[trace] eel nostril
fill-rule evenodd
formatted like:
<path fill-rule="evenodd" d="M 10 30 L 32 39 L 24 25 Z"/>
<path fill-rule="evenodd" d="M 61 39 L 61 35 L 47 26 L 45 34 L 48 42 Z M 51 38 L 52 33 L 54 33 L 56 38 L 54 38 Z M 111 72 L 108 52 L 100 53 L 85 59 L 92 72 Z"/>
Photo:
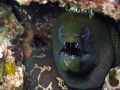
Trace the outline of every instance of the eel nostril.
<path fill-rule="evenodd" d="M 79 35 L 76 35 L 77 38 L 79 38 Z"/>
<path fill-rule="evenodd" d="M 61 37 L 65 37 L 65 35 L 61 35 Z"/>

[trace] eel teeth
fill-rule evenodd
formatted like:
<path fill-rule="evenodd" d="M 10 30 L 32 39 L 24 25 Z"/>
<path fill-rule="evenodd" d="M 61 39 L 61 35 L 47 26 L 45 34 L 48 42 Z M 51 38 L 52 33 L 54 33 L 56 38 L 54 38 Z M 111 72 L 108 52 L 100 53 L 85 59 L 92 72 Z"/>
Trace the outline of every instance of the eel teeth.
<path fill-rule="evenodd" d="M 63 46 L 66 50 L 66 45 L 64 41 Z"/>
<path fill-rule="evenodd" d="M 63 42 L 63 47 L 65 44 L 65 42 Z"/>
<path fill-rule="evenodd" d="M 78 49 L 80 49 L 80 46 L 78 46 Z"/>
<path fill-rule="evenodd" d="M 75 57 L 79 56 L 80 53 L 79 53 L 81 50 L 81 45 L 80 47 L 79 43 L 73 42 L 63 42 L 62 45 L 63 45 L 61 51 L 60 49 L 60 53 L 58 53 L 62 56 L 70 56 Z M 64 53 L 63 54 L 63 52 L 64 52 Z"/>
<path fill-rule="evenodd" d="M 75 48 L 80 49 L 81 47 L 78 43 L 74 43 L 68 42 L 70 43 L 63 42 L 63 48 L 66 49 L 67 48 L 66 45 L 67 47 L 69 43 L 69 47 L 73 47 L 73 44 Z"/>
<path fill-rule="evenodd" d="M 72 55 L 72 57 L 76 57 L 76 55 Z"/>
<path fill-rule="evenodd" d="M 67 54 L 65 54 L 65 56 L 70 56 Z"/>
<path fill-rule="evenodd" d="M 79 44 L 78 43 L 74 46 L 77 48 L 78 48 Z"/>

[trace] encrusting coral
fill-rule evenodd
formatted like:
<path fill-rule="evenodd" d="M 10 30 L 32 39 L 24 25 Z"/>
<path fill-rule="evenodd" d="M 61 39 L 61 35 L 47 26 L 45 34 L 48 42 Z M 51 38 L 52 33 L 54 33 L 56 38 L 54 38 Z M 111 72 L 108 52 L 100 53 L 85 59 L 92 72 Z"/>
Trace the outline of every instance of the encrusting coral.
<path fill-rule="evenodd" d="M 5 90 L 14 90 L 16 88 L 20 88 L 18 87 L 22 86 L 23 82 L 23 67 L 22 62 L 21 62 L 23 58 L 22 51 L 20 51 L 21 46 L 21 45 L 17 43 L 19 42 L 20 44 L 20 37 L 23 33 L 24 32 L 24 28 L 21 25 L 17 20 L 15 16 L 14 17 L 14 13 L 13 15 L 11 11 L 12 8 L 9 6 L 5 5 L 1 3 L 0 4 L 0 69 L 1 67 L 0 72 L 0 83 L 1 81 L 0 89 Z M 18 58 L 16 54 L 18 54 L 19 58 Z"/>
<path fill-rule="evenodd" d="M 105 14 L 110 16 L 116 20 L 119 20 L 120 19 L 119 15 L 120 17 L 119 9 L 120 9 L 119 5 L 119 1 L 110 0 L 106 1 L 108 0 L 96 0 L 98 1 L 92 0 L 86 0 L 74 1 L 72 0 L 68 2 L 67 1 L 63 1 L 61 0 L 60 6 L 62 7 L 66 7 L 70 12 L 85 13 L 89 13 L 91 18 L 92 15 L 93 17 L 93 13 L 94 11 L 97 12 L 101 12 Z M 28 32 L 34 34 L 34 35 L 36 34 L 41 38 L 45 39 L 45 38 L 49 36 L 46 33 L 45 28 L 51 23 L 53 26 L 54 20 L 55 22 L 55 17 L 53 13 L 52 12 L 52 17 L 50 14 L 44 15 L 45 20 L 42 21 L 41 18 L 36 20 L 34 18 L 36 14 L 37 17 L 36 13 L 35 15 L 31 15 L 31 12 L 30 14 L 26 8 L 26 10 L 22 7 L 17 7 L 16 5 L 17 11 L 18 9 L 20 14 L 22 18 L 22 20 L 28 25 L 26 25 L 29 30 Z M 119 84 L 117 87 L 117 84 L 115 87 L 111 86 L 110 81 L 109 83 L 110 79 L 112 83 L 112 80 L 115 80 L 108 77 L 110 72 L 109 72 L 105 80 L 105 82 L 103 86 L 103 90 L 110 89 L 112 90 L 117 89 L 119 88 Z M 27 0 L 29 1 L 25 3 L 21 3 L 21 5 L 29 5 L 31 1 Z M 31 52 L 29 54 L 26 49 L 26 52 L 23 54 L 28 57 L 27 58 L 29 57 Z M 33 35 L 29 35 L 29 40 L 29 41 L 30 43 L 30 41 L 33 37 Z M 40 0 L 36 1 L 41 3 L 39 4 L 42 4 L 43 1 L 38 1 Z M 28 50 L 33 49 L 29 46 L 31 44 L 27 45 L 30 47 L 27 48 L 30 49 Z M 120 76 L 118 73 L 117 75 L 117 79 Z M 68 8 L 68 3 L 70 6 L 69 10 Z M 35 22 L 34 24 L 32 21 L 33 19 Z M 50 30 L 52 26 L 51 27 L 48 28 L 48 30 Z M 46 40 L 49 42 L 50 42 L 50 39 Z M 117 69 L 117 73 L 119 70 L 120 69 Z M 119 83 L 118 80 L 116 80 L 118 83 Z M 22 1 L 20 0 L 19 1 L 19 2 Z M 52 20 L 52 22 L 49 21 Z M 27 39 L 28 39 L 28 37 L 26 37 Z M 24 1 L 26 0 L 22 0 L 23 1 Z M 38 11 L 40 10 L 35 10 Z M 46 36 L 43 35 L 45 34 Z M 45 4 L 44 2 L 43 4 Z M 52 18 L 53 16 L 54 18 Z M 31 24 L 32 22 L 32 26 Z M 28 40 L 25 40 L 27 41 L 28 41 Z M 25 42 L 27 43 L 28 43 L 28 42 Z M 26 45 L 28 44 L 24 44 Z M 114 67 L 113 69 L 115 69 Z M 46 2 L 47 4 L 47 1 Z M 26 54 L 28 55 L 25 55 Z M 116 77 L 116 74 L 115 75 Z"/>
<path fill-rule="evenodd" d="M 43 9 L 41 6 L 39 11 L 39 9 L 36 11 L 30 7 L 23 7 L 15 6 L 15 8 L 16 8 L 18 12 L 20 17 L 25 25 L 24 28 L 25 26 L 25 31 L 23 36 L 24 40 L 23 44 L 22 45 L 24 53 L 24 58 L 26 61 L 29 57 L 32 51 L 37 47 L 37 48 L 44 45 L 43 44 L 43 43 L 42 44 L 40 40 L 40 42 L 38 41 L 36 42 L 34 38 L 35 38 L 36 35 L 39 39 L 45 40 L 43 42 L 45 42 L 47 44 L 51 44 L 52 42 L 52 35 L 51 37 L 52 32 L 52 28 L 56 19 L 56 17 L 60 14 L 58 14 L 55 12 L 47 12 L 50 14 L 44 14 L 44 10 L 45 12 L 46 8 L 43 7 Z M 41 12 L 43 11 L 43 15 L 38 15 L 38 14 L 40 10 Z M 34 15 L 33 13 L 34 11 Z"/>
<path fill-rule="evenodd" d="M 43 21 L 38 19 L 36 21 L 35 26 L 30 24 L 31 23 L 33 24 L 31 19 L 34 19 L 28 12 L 23 9 L 19 8 L 16 6 L 16 8 L 22 12 L 24 12 L 24 14 L 19 13 L 22 15 L 26 15 L 27 16 L 22 16 L 22 18 L 26 25 L 27 29 L 30 29 L 24 33 L 27 33 L 28 37 L 26 36 L 24 39 L 23 48 L 25 48 L 28 50 L 22 50 L 20 42 L 23 38 L 19 37 L 20 36 L 23 34 L 24 30 L 24 29 L 21 25 L 17 20 L 14 15 L 11 11 L 11 7 L 5 6 L 7 5 L 0 4 L 0 67 L 2 67 L 0 70 L 0 81 L 4 83 L 0 86 L 0 89 L 11 89 L 13 90 L 13 88 L 22 86 L 23 82 L 23 67 L 24 67 L 21 63 L 21 62 L 23 59 L 23 51 L 26 58 L 27 59 L 28 59 L 31 53 L 34 48 L 30 48 L 32 47 L 30 46 L 32 42 L 34 37 L 32 36 L 36 35 L 41 38 L 46 39 L 47 43 L 52 43 L 52 41 L 51 36 L 46 33 L 48 29 L 50 32 L 51 27 L 52 27 L 55 20 L 55 19 L 52 12 L 52 14 L 48 14 L 44 16 L 45 21 L 44 19 Z M 54 2 L 58 1 L 59 3 L 60 1 L 60 7 L 65 7 L 66 9 L 67 10 L 71 12 L 84 13 L 89 13 L 90 15 L 90 17 L 94 15 L 94 12 L 98 12 L 103 13 L 106 15 L 108 15 L 116 20 L 116 21 L 120 19 L 120 1 L 118 0 L 49 0 L 49 1 Z M 118 82 L 120 82 L 119 78 L 120 76 L 119 72 L 120 70 L 117 66 L 116 68 L 111 69 L 106 78 L 103 86 L 103 90 L 109 89 L 113 90 L 115 89 L 119 89 L 120 83 Z M 21 5 L 28 5 L 33 1 L 33 2 L 37 2 L 40 4 L 46 4 L 48 1 L 48 0 L 15 0 Z M 111 83 L 113 79 L 114 82 L 115 80 L 115 84 Z M 115 78 L 110 78 L 110 75 L 112 76 Z M 115 71 L 117 73 L 111 72 L 115 70 Z M 2 68 L 5 67 L 5 70 Z M 31 20 L 29 23 L 28 22 L 30 20 Z"/>
<path fill-rule="evenodd" d="M 60 6 L 63 7 L 67 7 L 65 8 L 70 10 L 70 11 L 75 12 L 81 13 L 82 12 L 87 12 L 91 14 L 92 15 L 93 15 L 93 11 L 98 12 L 105 13 L 103 14 L 108 15 L 116 20 L 120 19 L 120 1 L 118 0 L 50 0 L 49 1 L 53 2 L 57 2 L 56 1 L 60 2 Z M 32 2 L 37 2 L 41 4 L 46 4 L 48 1 L 49 0 L 16 0 L 20 5 L 29 5 L 30 3 L 30 2 L 34 1 Z M 68 5 L 70 5 L 70 9 L 68 7 Z"/>
<path fill-rule="evenodd" d="M 120 67 L 119 66 L 111 69 L 106 77 L 105 82 L 103 86 L 103 90 L 120 90 Z"/>

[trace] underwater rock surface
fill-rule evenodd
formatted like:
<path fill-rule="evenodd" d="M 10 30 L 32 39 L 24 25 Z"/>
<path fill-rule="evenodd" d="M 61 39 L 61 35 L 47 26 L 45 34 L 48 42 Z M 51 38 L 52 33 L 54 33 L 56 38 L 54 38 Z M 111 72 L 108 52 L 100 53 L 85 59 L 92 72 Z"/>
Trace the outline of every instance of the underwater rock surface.
<path fill-rule="evenodd" d="M 3 90 L 11 90 L 15 89 L 19 90 L 22 89 L 23 81 L 24 83 L 23 76 L 23 71 L 24 65 L 22 64 L 23 58 L 23 52 L 21 48 L 20 41 L 21 36 L 20 38 L 20 36 L 24 33 L 24 29 L 21 25 L 17 20 L 14 14 L 12 14 L 12 9 L 11 7 L 4 4 L 0 3 L 0 89 Z"/>
<path fill-rule="evenodd" d="M 23 28 L 24 26 L 24 30 L 23 29 L 19 30 L 18 28 L 18 32 L 19 31 L 23 30 L 24 32 L 24 35 L 18 34 L 16 31 L 11 29 L 13 31 L 10 33 L 6 32 L 7 34 L 5 35 L 2 32 L 3 36 L 7 35 L 7 39 L 3 39 L 2 41 L 8 41 L 9 43 L 8 42 L 9 46 L 12 41 L 13 46 L 18 46 L 17 49 L 12 47 L 12 49 L 8 48 L 6 48 L 0 49 L 0 57 L 3 57 L 6 52 L 4 51 L 8 50 L 16 52 L 13 57 L 19 58 L 15 60 L 16 64 L 21 66 L 21 62 L 23 59 L 23 52 L 24 54 L 24 59 L 30 58 L 29 57 L 30 55 L 33 50 L 40 47 L 51 43 L 52 42 L 51 35 L 52 31 L 52 27 L 56 18 L 60 13 L 58 15 L 59 9 L 57 13 L 55 12 L 53 16 L 53 12 L 51 13 L 48 12 L 51 11 L 48 6 L 42 7 L 44 8 L 39 7 L 38 6 L 39 4 L 35 6 L 38 8 L 33 8 L 34 6 L 35 5 L 31 6 L 29 5 L 32 9 L 31 9 L 27 6 L 19 6 L 16 4 L 11 3 L 12 0 L 8 1 L 6 0 L 2 0 L 2 2 L 6 1 L 8 5 L 13 7 L 17 9 L 20 12 L 12 12 L 10 13 L 14 13 L 16 16 L 18 20 L 19 20 L 18 16 L 16 14 L 18 14 L 21 16 L 22 20 L 18 26 L 22 27 Z M 112 33 L 112 38 L 113 47 L 115 51 L 115 55 L 114 66 L 120 65 L 119 64 L 119 57 L 120 53 L 119 46 L 120 48 L 119 41 L 119 37 L 117 37 L 120 31 L 120 23 L 118 19 L 116 18 L 119 18 L 119 0 L 112 0 L 106 1 L 108 0 L 103 0 L 97 1 L 93 0 L 87 1 L 89 0 L 83 0 L 85 1 L 79 0 L 81 1 L 74 1 L 68 2 L 64 1 L 59 5 L 65 7 L 67 8 L 65 9 L 69 9 L 70 12 L 75 12 L 79 13 L 86 14 L 86 10 L 88 10 L 87 13 L 90 13 L 90 17 L 93 16 L 93 11 L 99 12 L 98 11 L 102 12 L 103 8 L 102 4 L 105 2 L 104 8 L 105 12 L 102 13 L 106 13 L 115 19 L 118 20 L 117 24 L 118 30 L 118 34 L 114 33 Z M 110 76 L 111 78 L 108 77 L 111 72 L 109 72 L 105 80 L 105 82 L 103 86 L 103 89 L 119 89 L 119 70 L 118 66 L 117 69 L 113 67 L 111 70 L 112 70 L 115 72 L 117 72 L 117 76 L 116 74 L 112 72 L 114 74 L 110 74 L 112 76 Z M 56 9 L 57 9 L 55 5 L 54 7 L 54 4 L 50 4 L 50 5 L 52 8 L 52 10 Z M 8 64 L 5 65 L 10 67 L 9 68 L 13 66 L 13 64 L 6 63 Z M 9 38 L 8 37 L 12 35 L 14 38 L 15 36 L 14 40 L 12 40 Z M 66 66 L 66 70 L 69 69 L 71 69 L 71 66 L 68 62 L 69 66 L 68 68 Z M 5 64 L 1 63 L 1 67 L 4 67 L 4 65 Z M 12 61 L 10 62 L 14 61 L 14 58 L 13 58 L 9 60 Z M 10 71 L 13 70 L 14 73 L 14 68 L 11 68 Z M 29 86 L 29 83 L 24 83 L 28 86 Z M 44 5 L 48 5 L 47 1 L 45 1 L 46 4 Z M 114 82 L 115 80 L 115 83 L 111 83 L 113 79 Z M 27 4 L 32 1 L 27 0 L 29 2 L 25 4 Z M 9 7 L 5 5 L 4 5 L 3 7 Z M 83 3 L 79 3 L 79 5 L 78 6 L 78 2 L 81 2 Z M 46 13 L 42 11 L 47 11 L 47 13 Z M 2 72 L 5 69 L 1 69 Z M 41 4 L 40 5 L 40 6 L 45 6 Z M 70 3 L 68 4 L 63 4 L 65 3 Z M 67 61 L 67 59 L 63 60 L 66 61 Z M 95 4 L 97 4 L 97 8 L 96 6 Z M 8 59 L 5 61 L 9 61 Z M 87 4 L 85 3 L 84 2 L 87 2 Z M 21 0 L 23 1 L 25 1 L 25 0 Z M 43 14 L 43 16 L 40 15 Z M 40 18 L 37 17 L 40 16 Z M 16 18 L 12 19 L 15 20 L 15 19 Z M 14 26 L 14 25 L 15 24 L 11 25 Z M 3 86 L 0 87 L 3 88 Z M 70 4 L 70 9 L 69 7 Z M 6 25 L 8 24 L 7 22 Z M 112 26 L 111 23 L 110 25 Z M 113 70 L 115 69 L 116 71 Z M 61 81 L 63 82 L 62 79 Z M 41 2 L 43 2 L 42 0 Z M 11 11 L 11 9 L 9 10 Z M 37 11 L 37 15 L 36 13 Z M 19 41 L 18 39 L 19 37 Z M 22 44 L 21 43 L 22 40 Z M 74 45 L 73 43 L 72 45 Z M 22 49 L 21 48 L 22 45 Z M 40 52 L 42 52 L 41 50 Z M 11 55 L 10 53 L 9 55 Z M 76 64 L 75 62 L 74 64 Z M 17 89 L 19 89 L 18 87 Z M 57 5 L 58 7 L 58 4 Z M 46 7 L 46 10 L 45 8 Z M 77 7 L 79 8 L 76 8 Z M 2 38 L 2 35 L 1 36 Z M 27 37 L 24 37 L 25 36 Z M 9 74 L 9 71 L 8 72 Z M 19 85 L 18 86 L 19 88 Z M 47 88 L 47 85 L 46 86 Z"/>
<path fill-rule="evenodd" d="M 81 13 L 82 12 L 86 13 L 88 9 L 89 14 L 90 12 L 92 16 L 93 14 L 92 10 L 93 11 L 103 13 L 103 14 L 108 15 L 116 20 L 119 20 L 120 18 L 120 0 L 50 0 L 49 1 L 53 2 L 57 2 L 56 1 L 60 2 L 60 6 L 63 7 L 65 7 L 67 10 L 70 5 L 70 9 L 69 10 L 73 12 Z M 40 4 L 46 4 L 48 1 L 49 0 L 16 0 L 20 5 L 29 5 L 31 1 L 32 2 L 38 2 Z"/>

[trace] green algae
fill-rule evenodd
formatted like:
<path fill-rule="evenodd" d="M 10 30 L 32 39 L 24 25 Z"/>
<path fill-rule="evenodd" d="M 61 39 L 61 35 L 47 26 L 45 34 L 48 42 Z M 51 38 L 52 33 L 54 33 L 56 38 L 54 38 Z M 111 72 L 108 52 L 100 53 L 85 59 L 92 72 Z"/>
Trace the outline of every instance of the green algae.
<path fill-rule="evenodd" d="M 12 63 L 8 62 L 5 62 L 5 70 L 4 74 L 6 75 L 10 75 L 10 76 L 14 74 L 15 74 L 15 67 Z"/>

